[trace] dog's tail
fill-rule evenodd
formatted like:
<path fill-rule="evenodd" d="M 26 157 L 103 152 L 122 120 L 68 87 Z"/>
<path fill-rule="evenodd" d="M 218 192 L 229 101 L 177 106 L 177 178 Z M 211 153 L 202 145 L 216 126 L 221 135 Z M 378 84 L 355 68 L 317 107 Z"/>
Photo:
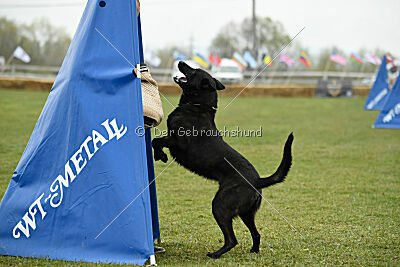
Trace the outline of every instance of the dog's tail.
<path fill-rule="evenodd" d="M 254 186 L 258 189 L 260 189 L 265 188 L 284 181 L 290 169 L 292 163 L 292 159 L 291 148 L 294 138 L 292 132 L 288 137 L 284 147 L 283 157 L 281 162 L 278 168 L 274 174 L 268 177 L 259 179 Z"/>

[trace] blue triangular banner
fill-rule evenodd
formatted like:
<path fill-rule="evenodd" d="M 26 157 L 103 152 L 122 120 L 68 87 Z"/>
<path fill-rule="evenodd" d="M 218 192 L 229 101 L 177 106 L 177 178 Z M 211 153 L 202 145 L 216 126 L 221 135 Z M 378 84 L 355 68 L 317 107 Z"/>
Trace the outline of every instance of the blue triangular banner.
<path fill-rule="evenodd" d="M 376 128 L 400 129 L 400 78 L 397 79 L 394 85 L 387 98 L 385 105 L 379 115 L 373 127 Z"/>
<path fill-rule="evenodd" d="M 140 60 L 136 0 L 108 1 L 89 0 L 78 28 L 53 87 L 0 205 L 0 254 L 27 257 L 43 257 L 54 259 L 110 263 L 143 264 L 154 252 L 150 192 L 148 188 L 149 178 L 146 155 L 146 139 L 142 136 L 143 120 L 140 80 L 131 73 Z"/>
<path fill-rule="evenodd" d="M 382 110 L 383 107 L 389 94 L 388 73 L 387 74 L 386 63 L 386 57 L 385 55 L 382 59 L 382 63 L 380 67 L 375 81 L 372 87 L 364 107 L 365 110 Z"/>

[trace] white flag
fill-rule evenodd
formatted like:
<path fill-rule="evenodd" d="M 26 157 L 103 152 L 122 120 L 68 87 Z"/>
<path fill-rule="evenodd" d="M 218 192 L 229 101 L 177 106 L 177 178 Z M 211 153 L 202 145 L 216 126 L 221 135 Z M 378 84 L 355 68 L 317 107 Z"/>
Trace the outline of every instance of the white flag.
<path fill-rule="evenodd" d="M 0 67 L 6 66 L 5 65 L 5 58 L 2 56 L 0 56 Z"/>
<path fill-rule="evenodd" d="M 365 59 L 366 61 L 371 63 L 375 65 L 379 65 L 381 64 L 381 60 L 375 56 L 369 53 L 368 52 L 365 56 Z"/>
<path fill-rule="evenodd" d="M 13 56 L 17 58 L 26 63 L 29 63 L 31 60 L 30 56 L 19 46 L 15 49 L 15 50 L 13 54 Z"/>

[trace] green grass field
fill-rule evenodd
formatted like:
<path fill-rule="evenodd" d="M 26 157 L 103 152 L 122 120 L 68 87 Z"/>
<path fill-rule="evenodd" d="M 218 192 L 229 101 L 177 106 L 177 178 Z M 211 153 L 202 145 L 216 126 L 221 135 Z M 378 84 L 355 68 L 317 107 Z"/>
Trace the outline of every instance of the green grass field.
<path fill-rule="evenodd" d="M 256 218 L 256 223 L 261 234 L 261 250 L 259 254 L 248 253 L 251 246 L 250 234 L 240 220 L 233 222 L 239 245 L 216 261 L 205 256 L 208 251 L 213 251 L 222 245 L 223 237 L 211 214 L 211 203 L 218 185 L 191 173 L 174 163 L 157 180 L 159 211 L 163 245 L 167 251 L 156 256 L 159 266 L 199 265 L 219 266 L 312 265 L 400 265 L 400 131 L 371 129 L 372 125 L 379 113 L 363 111 L 364 98 L 341 99 L 271 98 L 239 98 L 224 111 L 223 107 L 231 98 L 220 99 L 220 109 L 217 114 L 217 127 L 232 129 L 238 126 L 242 129 L 263 129 L 263 137 L 245 138 L 226 137 L 227 142 L 249 159 L 261 175 L 269 175 L 275 170 L 281 159 L 282 148 L 288 134 L 293 130 L 295 137 L 293 152 L 294 160 L 293 167 L 285 183 L 264 190 L 264 196 L 302 233 L 303 237 L 293 230 L 267 203 L 263 202 Z M 46 99 L 47 93 L 0 90 L 0 196 L 4 194 L 12 174 L 20 158 Z M 96 266 L 96 264 L 76 263 L 0 256 L 0 264 L 28 266 Z M 156 173 L 160 173 L 168 164 L 156 163 Z M 164 111 L 168 115 L 173 107 L 164 102 Z M 179 98 L 169 97 L 170 102 L 176 104 Z M 165 129 L 165 121 L 160 128 Z"/>

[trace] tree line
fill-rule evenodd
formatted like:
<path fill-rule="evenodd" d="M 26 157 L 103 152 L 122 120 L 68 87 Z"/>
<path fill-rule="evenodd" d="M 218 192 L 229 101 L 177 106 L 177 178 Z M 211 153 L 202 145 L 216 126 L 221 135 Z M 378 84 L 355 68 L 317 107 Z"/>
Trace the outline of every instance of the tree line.
<path fill-rule="evenodd" d="M 1 16 L 0 21 L 0 56 L 4 56 L 7 60 L 17 46 L 21 46 L 31 57 L 31 64 L 35 65 L 54 66 L 60 66 L 71 42 L 71 38 L 67 33 L 65 29 L 53 26 L 48 20 L 44 19 L 37 20 L 30 24 L 20 24 Z M 240 22 L 230 22 L 223 26 L 212 40 L 209 48 L 209 52 L 222 58 L 225 57 L 230 59 L 235 51 L 242 54 L 247 50 L 251 51 L 254 57 L 260 62 L 262 62 L 262 56 L 267 55 L 274 57 L 284 45 L 290 42 L 290 37 L 282 23 L 267 17 L 258 17 L 256 29 L 257 51 L 252 51 L 253 45 L 253 28 L 251 18 L 246 18 Z M 344 56 L 347 56 L 341 48 L 333 46 L 323 49 L 318 54 L 314 53 L 310 54 L 310 49 L 304 46 L 297 40 L 284 52 L 296 61 L 295 69 L 300 70 L 304 70 L 309 69 L 298 61 L 298 58 L 302 52 L 308 53 L 311 62 L 313 70 L 326 71 L 348 71 L 360 72 L 358 71 L 373 72 L 376 70 L 376 66 L 365 62 L 362 67 L 356 63 L 349 61 L 345 67 L 330 61 L 330 56 L 333 51 Z M 171 57 L 174 50 L 182 51 L 188 55 L 192 54 L 188 47 L 167 46 L 154 52 L 161 60 L 160 68 L 171 68 L 173 61 Z M 279 63 L 279 57 L 274 61 L 276 70 L 288 70 L 288 66 L 283 63 Z M 377 48 L 375 51 L 367 51 L 380 58 L 387 52 Z M 358 54 L 362 56 L 367 52 L 366 49 L 359 49 Z"/>
<path fill-rule="evenodd" d="M 52 66 L 60 66 L 64 58 L 70 44 L 71 38 L 65 29 L 53 26 L 48 20 L 44 19 L 36 20 L 30 24 L 21 24 L 9 19 L 5 17 L 0 17 L 0 56 L 3 56 L 7 60 L 13 53 L 16 47 L 20 46 L 28 53 L 31 58 L 31 64 L 35 65 Z M 13 59 L 13 63 L 19 63 L 17 59 Z"/>
<path fill-rule="evenodd" d="M 223 58 L 231 58 L 234 52 L 242 54 L 247 50 L 251 52 L 258 62 L 261 62 L 264 55 L 274 58 L 283 47 L 290 42 L 291 38 L 284 26 L 281 22 L 274 20 L 269 17 L 258 17 L 256 27 L 256 42 L 257 51 L 253 51 L 253 27 L 251 18 L 246 18 L 240 22 L 230 22 L 223 26 L 211 42 L 209 49 L 210 53 Z M 345 53 L 342 49 L 336 46 L 327 47 L 316 53 L 309 48 L 302 45 L 300 41 L 296 40 L 283 52 L 296 61 L 295 65 L 290 69 L 303 70 L 310 69 L 298 61 L 301 53 L 305 52 L 309 57 L 312 65 L 311 69 L 318 71 L 375 72 L 377 66 L 366 62 L 361 66 L 354 62 L 349 60 L 349 55 Z M 171 46 L 157 51 L 156 55 L 162 59 L 162 67 L 166 68 L 171 66 L 170 56 L 174 50 L 179 50 L 189 55 L 189 48 L 175 46 Z M 347 58 L 348 62 L 346 66 L 339 65 L 331 61 L 330 57 L 333 51 Z M 362 57 L 368 52 L 380 58 L 387 52 L 378 48 L 373 51 L 368 51 L 362 48 L 355 52 Z M 287 70 L 290 68 L 285 64 L 279 61 L 279 56 L 274 62 L 274 68 L 279 71 Z"/>

